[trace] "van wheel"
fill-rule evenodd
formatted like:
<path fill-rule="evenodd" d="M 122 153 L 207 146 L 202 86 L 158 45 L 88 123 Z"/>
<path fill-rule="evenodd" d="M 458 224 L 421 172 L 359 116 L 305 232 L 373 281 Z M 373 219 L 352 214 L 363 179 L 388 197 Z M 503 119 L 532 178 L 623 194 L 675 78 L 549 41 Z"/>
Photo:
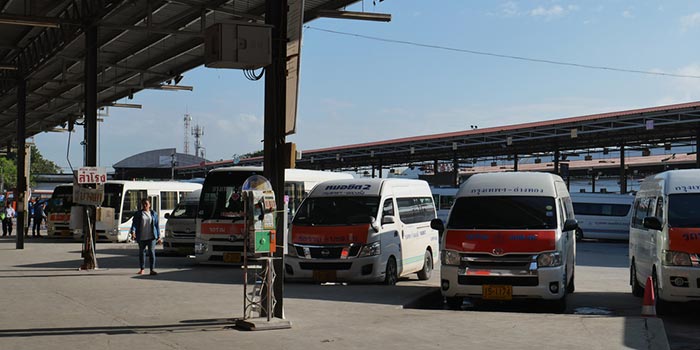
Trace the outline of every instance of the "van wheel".
<path fill-rule="evenodd" d="M 447 297 L 445 298 L 447 306 L 451 309 L 456 310 L 461 310 L 461 308 L 463 304 L 463 297 Z"/>
<path fill-rule="evenodd" d="M 653 286 L 654 290 L 655 302 L 655 308 L 657 315 L 665 315 L 669 314 L 671 310 L 671 306 L 670 302 L 663 300 L 660 296 L 658 292 L 658 279 L 657 274 L 655 268 L 653 269 L 652 276 Z"/>
<path fill-rule="evenodd" d="M 643 297 L 644 295 L 644 288 L 642 287 L 637 279 L 636 274 L 636 269 L 634 261 L 633 262 L 630 267 L 630 283 L 632 291 L 633 296 L 638 297 Z"/>
<path fill-rule="evenodd" d="M 428 250 L 426 250 L 424 258 L 424 264 L 422 270 L 421 270 L 417 273 L 419 280 L 426 280 L 430 279 L 432 273 L 433 267 L 433 261 L 431 252 Z"/>
<path fill-rule="evenodd" d="M 579 228 L 577 228 L 575 234 L 576 243 L 577 242 L 581 242 L 583 238 L 583 231 Z"/>
<path fill-rule="evenodd" d="M 393 256 L 388 259 L 386 266 L 385 276 L 384 283 L 386 285 L 394 285 L 397 283 L 398 277 L 398 273 L 396 261 L 394 257 Z"/>

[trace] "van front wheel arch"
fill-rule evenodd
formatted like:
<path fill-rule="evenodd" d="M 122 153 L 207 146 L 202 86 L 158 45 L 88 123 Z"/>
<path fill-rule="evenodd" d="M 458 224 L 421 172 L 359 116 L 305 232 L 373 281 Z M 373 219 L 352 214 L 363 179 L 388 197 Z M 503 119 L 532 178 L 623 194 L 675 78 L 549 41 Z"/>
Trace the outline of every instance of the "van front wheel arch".
<path fill-rule="evenodd" d="M 394 285 L 397 283 L 398 279 L 398 270 L 396 260 L 393 256 L 390 256 L 387 262 L 386 266 L 384 284 L 387 285 Z"/>

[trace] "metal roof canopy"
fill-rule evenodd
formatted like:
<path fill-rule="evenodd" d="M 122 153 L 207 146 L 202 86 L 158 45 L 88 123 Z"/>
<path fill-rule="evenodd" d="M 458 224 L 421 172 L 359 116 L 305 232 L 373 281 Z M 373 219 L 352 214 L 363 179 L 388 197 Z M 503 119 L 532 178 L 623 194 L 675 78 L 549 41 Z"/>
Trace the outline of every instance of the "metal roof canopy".
<path fill-rule="evenodd" d="M 624 146 L 628 149 L 655 146 L 661 143 L 684 144 L 696 144 L 700 127 L 700 102 L 687 103 L 591 115 L 548 121 L 405 138 L 304 151 L 301 159 L 296 161 L 297 168 L 346 169 L 355 167 L 384 166 L 445 160 L 485 159 L 491 157 L 506 157 L 516 155 L 520 157 L 550 155 L 559 150 L 563 156 L 567 152 L 584 152 Z"/>
<path fill-rule="evenodd" d="M 93 21 L 98 25 L 98 94 L 97 103 L 101 108 L 144 89 L 167 89 L 173 87 L 165 82 L 179 81 L 182 74 L 204 63 L 204 29 L 213 24 L 233 20 L 264 21 L 265 0 L 232 1 L 226 0 L 0 0 L 0 106 L 0 145 L 8 145 L 16 141 L 17 99 L 15 91 L 18 77 L 24 77 L 27 81 L 26 136 L 29 137 L 82 118 L 83 110 L 85 41 L 82 24 Z M 322 11 L 337 10 L 358 0 L 305 0 L 304 20 L 309 21 L 319 17 Z"/>

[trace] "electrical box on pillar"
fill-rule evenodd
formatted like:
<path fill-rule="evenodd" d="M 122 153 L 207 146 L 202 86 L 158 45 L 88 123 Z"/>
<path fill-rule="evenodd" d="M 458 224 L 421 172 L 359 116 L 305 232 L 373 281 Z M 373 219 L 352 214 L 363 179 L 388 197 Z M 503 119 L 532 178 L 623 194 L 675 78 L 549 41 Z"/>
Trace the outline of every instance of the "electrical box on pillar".
<path fill-rule="evenodd" d="M 264 24 L 241 22 L 243 23 L 218 23 L 207 28 L 205 34 L 205 66 L 211 68 L 252 69 L 258 69 L 267 66 L 272 62 L 271 47 L 271 35 L 272 27 Z"/>

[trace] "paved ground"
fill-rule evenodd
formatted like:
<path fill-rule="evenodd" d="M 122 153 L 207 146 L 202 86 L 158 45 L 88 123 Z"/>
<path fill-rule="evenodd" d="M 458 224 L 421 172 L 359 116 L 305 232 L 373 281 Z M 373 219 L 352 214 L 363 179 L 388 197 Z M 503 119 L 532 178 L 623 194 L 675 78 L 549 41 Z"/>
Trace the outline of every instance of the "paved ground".
<path fill-rule="evenodd" d="M 189 259 L 181 257 L 158 257 L 159 276 L 138 276 L 136 249 L 134 244 L 98 244 L 99 271 L 76 271 L 81 262 L 79 244 L 45 239 L 27 239 L 24 250 L 16 250 L 13 238 L 0 240 L 0 349 L 249 349 L 268 348 L 299 349 L 415 349 L 419 348 L 522 349 L 666 349 L 668 345 L 662 321 L 656 318 L 645 319 L 638 316 L 639 304 L 629 295 L 619 277 L 609 277 L 616 286 L 602 293 L 595 290 L 605 284 L 610 269 L 619 274 L 620 267 L 596 266 L 598 259 L 587 262 L 585 253 L 578 253 L 582 262 L 577 269 L 577 290 L 565 315 L 542 312 L 537 305 L 521 305 L 513 309 L 498 306 L 455 311 L 432 308 L 423 309 L 403 308 L 407 304 L 415 305 L 436 295 L 438 281 L 436 272 L 430 281 L 402 280 L 397 286 L 286 284 L 285 289 L 285 313 L 293 328 L 285 330 L 248 332 L 232 328 L 231 319 L 242 315 L 242 274 L 240 269 L 228 267 L 196 266 Z M 593 306 L 592 315 L 583 314 L 587 306 Z M 600 310 L 613 310 L 607 315 Z"/>

